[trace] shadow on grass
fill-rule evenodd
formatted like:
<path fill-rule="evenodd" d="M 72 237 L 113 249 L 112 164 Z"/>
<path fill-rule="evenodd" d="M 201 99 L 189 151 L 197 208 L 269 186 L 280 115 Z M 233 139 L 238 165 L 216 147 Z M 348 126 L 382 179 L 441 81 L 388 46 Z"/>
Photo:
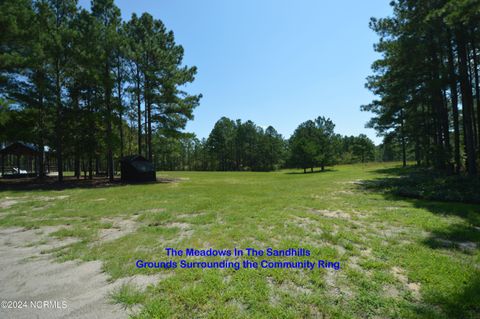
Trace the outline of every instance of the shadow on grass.
<path fill-rule="evenodd" d="M 480 246 L 480 206 L 476 205 L 479 188 L 474 188 L 479 179 L 473 180 L 456 176 L 447 176 L 414 167 L 407 168 L 393 168 L 376 170 L 376 172 L 388 176 L 372 180 L 363 181 L 357 184 L 363 191 L 382 193 L 386 200 L 395 201 L 407 201 L 416 208 L 426 209 L 436 215 L 445 216 L 453 215 L 462 218 L 464 222 L 441 228 L 431 232 L 431 237 L 424 242 L 431 248 L 441 248 L 447 247 L 468 250 L 468 244 L 464 245 L 460 244 L 467 242 L 474 248 Z M 467 184 L 457 185 L 461 180 L 468 180 Z M 461 201 L 467 196 L 468 200 Z"/>
<path fill-rule="evenodd" d="M 451 298 L 445 298 L 438 300 L 443 304 L 443 308 L 447 310 L 446 311 L 450 318 L 480 318 L 480 277 L 474 277 L 471 282 L 464 282 L 458 284 L 464 286 L 462 292 L 455 295 Z"/>
<path fill-rule="evenodd" d="M 454 249 L 467 254 L 473 254 L 480 248 L 480 205 L 464 203 L 443 202 L 420 199 L 412 199 L 399 196 L 383 191 L 384 198 L 391 201 L 398 201 L 409 202 L 414 208 L 425 209 L 434 214 L 440 216 L 457 216 L 465 221 L 450 225 L 447 227 L 443 226 L 431 231 L 429 237 L 424 240 L 423 244 L 433 249 Z"/>
<path fill-rule="evenodd" d="M 381 193 L 386 200 L 409 202 L 413 207 L 424 209 L 438 216 L 457 216 L 463 220 L 446 227 L 442 226 L 430 232 L 428 238 L 424 239 L 422 244 L 432 249 L 445 249 L 457 251 L 462 254 L 471 255 L 477 254 L 480 246 L 480 204 L 480 180 L 457 176 L 449 176 L 434 172 L 430 170 L 413 167 L 394 167 L 396 168 L 381 169 L 374 171 L 385 176 L 377 179 L 362 181 L 356 185 L 363 190 L 369 192 Z M 439 291 L 433 292 L 426 297 L 425 302 L 439 306 L 447 318 L 480 318 L 480 271 L 475 271 L 467 276 L 471 279 L 464 282 L 456 282 L 450 293 L 445 294 Z M 420 318 L 434 318 L 430 306 L 416 305 L 416 310 Z"/>
<path fill-rule="evenodd" d="M 436 215 L 444 216 L 453 215 L 461 218 L 465 221 L 453 224 L 447 227 L 443 226 L 431 231 L 428 237 L 423 240 L 423 244 L 432 249 L 446 249 L 455 250 L 465 254 L 475 254 L 480 246 L 480 207 L 477 205 L 457 203 L 451 203 L 431 202 L 424 200 L 410 200 L 414 207 L 425 209 Z M 480 290 L 479 295 L 480 298 Z"/>
<path fill-rule="evenodd" d="M 440 249 L 444 248 L 460 250 L 466 253 L 473 254 L 479 245 L 480 243 L 480 231 L 474 226 L 465 226 L 461 224 L 454 224 L 445 229 L 435 230 L 431 234 L 423 243 L 434 249 Z"/>
<path fill-rule="evenodd" d="M 315 170 L 312 172 L 311 170 L 307 170 L 304 174 L 303 170 L 301 171 L 297 171 L 291 172 L 293 171 L 287 172 L 285 172 L 285 174 L 292 175 L 305 175 L 312 174 L 323 173 L 334 172 L 338 170 L 332 169 L 326 169 L 324 170 Z"/>
<path fill-rule="evenodd" d="M 157 178 L 157 182 L 149 182 L 123 183 L 119 178 L 115 178 L 113 182 L 111 182 L 105 177 L 95 177 L 91 179 L 82 179 L 84 178 L 77 179 L 74 177 L 64 177 L 64 182 L 58 182 L 57 177 L 47 177 L 43 179 L 35 178 L 5 179 L 0 179 L 0 191 L 18 191 L 41 190 L 60 190 L 73 189 L 96 188 L 115 187 L 129 185 L 151 184 L 160 183 L 169 183 L 177 181 L 176 179 L 166 178 Z"/>
<path fill-rule="evenodd" d="M 387 194 L 411 198 L 431 200 L 447 202 L 454 202 L 480 204 L 480 178 L 472 178 L 464 176 L 448 175 L 424 168 L 410 167 L 405 168 L 399 167 L 393 167 L 395 168 L 379 169 L 373 172 L 387 176 L 372 180 L 364 181 L 360 184 L 364 189 L 374 191 L 381 191 Z"/>
<path fill-rule="evenodd" d="M 428 303 L 433 303 L 441 308 L 445 318 L 460 318 L 464 319 L 471 318 L 471 319 L 480 318 L 480 303 L 478 302 L 480 297 L 480 278 L 475 276 L 471 276 L 469 281 L 458 282 L 451 294 L 447 295 L 436 292 L 425 301 Z M 434 311 L 430 306 L 425 307 L 423 304 L 415 304 L 413 307 L 419 318 L 438 318 L 438 313 Z"/>

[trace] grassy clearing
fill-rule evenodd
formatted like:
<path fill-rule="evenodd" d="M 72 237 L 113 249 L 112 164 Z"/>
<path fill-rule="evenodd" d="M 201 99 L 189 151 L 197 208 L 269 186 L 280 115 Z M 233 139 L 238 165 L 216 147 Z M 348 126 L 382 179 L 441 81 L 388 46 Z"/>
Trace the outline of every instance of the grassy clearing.
<path fill-rule="evenodd" d="M 363 187 L 363 181 L 393 177 L 393 164 L 342 165 L 324 173 L 302 174 L 292 171 L 267 173 L 237 172 L 161 172 L 162 176 L 177 179 L 172 183 L 121 186 L 93 189 L 73 189 L 61 191 L 5 191 L 0 194 L 3 202 L 11 201 L 0 210 L 0 226 L 34 227 L 64 225 L 52 235 L 60 239 L 72 237 L 80 240 L 53 252 L 59 260 L 102 260 L 107 273 L 114 279 L 139 274 L 166 273 L 164 279 L 142 291 L 126 285 L 112 295 L 112 300 L 128 307 L 143 305 L 136 318 L 196 317 L 217 318 L 308 318 L 312 317 L 353 318 L 478 318 L 480 294 L 480 206 L 403 198 Z M 284 249 L 298 247 L 310 249 L 314 255 L 309 260 L 324 259 L 341 262 L 341 270 L 205 270 L 153 270 L 137 269 L 134 262 L 138 259 L 149 261 L 165 260 L 165 247 L 230 249 L 247 247 Z"/>

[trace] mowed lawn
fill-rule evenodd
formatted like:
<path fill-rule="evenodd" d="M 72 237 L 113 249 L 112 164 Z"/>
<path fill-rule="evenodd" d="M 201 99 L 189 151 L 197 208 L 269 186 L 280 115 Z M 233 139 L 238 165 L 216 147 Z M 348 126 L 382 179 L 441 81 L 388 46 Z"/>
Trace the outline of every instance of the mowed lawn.
<path fill-rule="evenodd" d="M 124 285 L 110 296 L 112 302 L 121 303 L 127 308 L 135 307 L 138 318 L 462 318 L 480 318 L 480 205 L 446 203 L 395 197 L 379 191 L 364 190 L 363 181 L 390 177 L 385 169 L 397 164 L 339 165 L 327 172 L 308 174 L 293 170 L 266 173 L 244 172 L 159 172 L 157 176 L 171 178 L 172 182 L 99 188 L 82 188 L 59 191 L 2 191 L 0 197 L 11 202 L 0 209 L 0 226 L 33 228 L 56 225 L 61 227 L 51 234 L 60 240 L 69 237 L 78 238 L 77 242 L 49 252 L 60 261 L 76 259 L 103 261 L 103 270 L 113 279 L 140 274 L 164 274 L 159 282 L 144 289 L 130 285 Z M 181 249 L 189 248 L 242 249 L 249 247 L 261 249 L 307 248 L 313 253 L 309 260 L 325 259 L 340 262 L 341 270 L 325 269 L 304 270 L 286 269 L 208 269 L 138 269 L 135 265 L 136 260 L 155 261 L 169 260 L 165 252 L 166 247 Z M 220 258 L 188 258 L 188 260 L 214 261 Z M 302 260 L 306 258 L 283 257 L 276 260 Z M 122 236 L 112 236 L 117 229 Z M 249 258 L 258 261 L 271 258 Z"/>

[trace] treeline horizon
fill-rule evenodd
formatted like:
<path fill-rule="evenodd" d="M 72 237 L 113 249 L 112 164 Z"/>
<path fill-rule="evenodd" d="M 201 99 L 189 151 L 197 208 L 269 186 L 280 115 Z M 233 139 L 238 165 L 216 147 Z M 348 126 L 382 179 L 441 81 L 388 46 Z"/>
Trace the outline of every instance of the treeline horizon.
<path fill-rule="evenodd" d="M 264 129 L 250 120 L 244 122 L 240 119 L 232 120 L 226 117 L 221 117 L 215 124 L 207 138 L 198 139 L 194 133 L 180 133 L 174 136 L 164 136 L 157 132 L 152 137 L 152 160 L 157 170 L 232 171 L 270 171 L 287 168 L 313 169 L 317 167 L 333 166 L 339 164 L 362 163 L 376 161 L 397 161 L 401 159 L 401 152 L 397 149 L 386 148 L 383 144 L 377 146 L 365 134 L 346 136 L 332 132 L 335 125 L 330 120 L 320 117 L 313 121 L 302 122 L 288 140 L 280 134 L 271 125 Z M 82 164 L 77 172 L 74 159 L 68 157 L 64 162 L 63 167 L 65 171 L 74 171 L 76 176 L 90 176 L 86 165 Z M 92 171 L 96 174 L 106 174 L 106 155 L 99 157 L 94 161 Z M 136 138 L 128 138 L 124 147 L 126 154 L 134 154 L 137 147 Z M 327 124 L 328 128 L 325 132 L 314 124 L 320 120 Z M 119 170 L 118 161 L 116 161 L 115 171 Z M 4 143 L 6 147 L 10 143 Z"/>
<path fill-rule="evenodd" d="M 393 16 L 384 18 L 371 18 L 370 28 L 377 33 L 380 38 L 374 49 L 383 56 L 372 64 L 374 74 L 368 78 L 366 86 L 378 97 L 371 104 L 362 106 L 362 110 L 371 112 L 375 115 L 367 125 L 384 137 L 384 144 L 396 145 L 402 149 L 404 165 L 408 158 L 414 158 L 418 165 L 429 166 L 449 174 L 466 174 L 478 177 L 480 148 L 480 1 L 444 0 L 400 0 L 391 2 Z"/>
<path fill-rule="evenodd" d="M 159 148 L 154 151 L 160 156 L 155 158 L 156 169 L 165 170 L 239 171 L 270 171 L 285 168 L 299 168 L 312 171 L 317 167 L 323 168 L 334 165 L 382 160 L 385 153 L 381 146 L 377 147 L 366 135 L 362 134 L 358 136 L 343 136 L 334 132 L 335 126 L 331 120 L 321 117 L 301 123 L 292 135 L 287 139 L 277 132 L 273 126 L 269 126 L 264 129 L 250 120 L 244 122 L 240 119 L 234 120 L 222 116 L 215 124 L 207 138 L 198 139 L 194 134 L 187 134 L 179 138 L 164 138 L 157 136 L 160 141 L 154 144 Z M 391 160 L 400 159 L 400 152 L 389 150 L 386 155 Z"/>

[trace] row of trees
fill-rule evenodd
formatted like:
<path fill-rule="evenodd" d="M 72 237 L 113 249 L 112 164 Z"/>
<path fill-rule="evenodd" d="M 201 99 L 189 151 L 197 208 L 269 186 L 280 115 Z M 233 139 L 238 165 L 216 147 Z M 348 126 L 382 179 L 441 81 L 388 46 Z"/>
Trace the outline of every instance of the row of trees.
<path fill-rule="evenodd" d="M 305 173 L 308 167 L 313 171 L 315 167 L 320 167 L 322 171 L 328 166 L 341 163 L 363 162 L 375 160 L 375 145 L 367 136 L 362 134 L 357 137 L 344 137 L 334 132 L 335 125 L 330 119 L 323 117 L 319 117 L 314 120 L 310 120 L 300 124 L 288 142 L 289 151 L 288 166 L 292 167 L 303 168 Z"/>
<path fill-rule="evenodd" d="M 200 170 L 243 171 L 247 170 L 260 171 L 271 171 L 284 166 L 286 153 L 286 143 L 281 135 L 271 126 L 265 129 L 256 125 L 251 121 L 243 122 L 239 120 L 234 121 L 223 116 L 215 124 L 208 138 L 200 140 L 193 135 L 185 134 L 179 138 L 159 138 L 158 149 L 158 156 L 155 161 L 157 168 L 167 170 Z"/>
<path fill-rule="evenodd" d="M 243 123 L 240 120 L 234 121 L 224 117 L 216 122 L 205 144 L 208 153 L 212 155 L 212 168 L 216 168 L 220 170 L 263 170 L 261 171 L 273 170 L 281 165 L 284 155 L 284 143 L 281 135 L 271 126 L 264 130 L 251 121 L 247 121 Z"/>
<path fill-rule="evenodd" d="M 370 26 L 381 38 L 374 48 L 383 55 L 372 67 L 374 74 L 367 79 L 367 86 L 379 98 L 361 109 L 375 113 L 368 125 L 386 137 L 385 142 L 400 145 L 402 149 L 404 166 L 411 150 L 418 164 L 433 166 L 440 170 L 459 173 L 465 171 L 474 177 L 478 173 L 478 156 L 480 152 L 480 77 L 479 73 L 480 53 L 480 1 L 446 0 L 392 0 L 393 16 L 380 19 L 372 18 Z"/>
<path fill-rule="evenodd" d="M 199 103 L 201 95 L 190 95 L 180 89 L 194 80 L 197 68 L 182 66 L 183 48 L 175 42 L 173 32 L 166 29 L 162 22 L 145 13 L 140 16 L 133 14 L 129 21 L 122 21 L 120 11 L 113 0 L 92 0 L 90 11 L 81 9 L 75 0 L 2 0 L 0 4 L 0 69 L 1 139 L 5 141 L 23 140 L 34 143 L 43 151 L 47 144 L 56 155 L 59 181 L 63 179 L 64 159 L 73 160 L 75 175 L 80 176 L 81 165 L 92 176 L 93 168 L 100 158 L 106 158 L 106 167 L 109 178 L 113 181 L 114 171 L 114 160 L 123 156 L 125 152 L 141 154 L 152 160 L 154 151 L 153 136 L 168 137 L 177 136 L 188 120 L 193 119 L 193 110 Z"/>
<path fill-rule="evenodd" d="M 268 171 L 286 167 L 309 169 L 313 171 L 314 167 L 324 168 L 338 163 L 351 163 L 372 161 L 376 159 L 376 152 L 375 145 L 366 135 L 352 136 L 343 136 L 334 133 L 334 123 L 329 119 L 320 117 L 313 121 L 308 121 L 301 124 L 287 141 L 271 126 L 264 129 L 251 121 L 232 120 L 224 117 L 217 121 L 207 139 L 200 140 L 193 136 L 186 135 L 180 138 L 160 138 L 157 144 L 159 156 L 155 158 L 156 167 L 163 170 L 210 170 L 233 171 L 243 170 Z"/>

